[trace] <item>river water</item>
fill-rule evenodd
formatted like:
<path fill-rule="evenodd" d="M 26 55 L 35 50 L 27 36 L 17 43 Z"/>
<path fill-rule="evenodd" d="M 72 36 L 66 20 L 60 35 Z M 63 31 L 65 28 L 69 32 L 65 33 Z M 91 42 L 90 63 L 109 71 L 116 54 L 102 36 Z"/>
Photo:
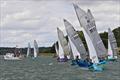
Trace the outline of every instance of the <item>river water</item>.
<path fill-rule="evenodd" d="M 0 80 L 120 80 L 120 60 L 119 58 L 117 62 L 110 62 L 105 65 L 105 70 L 102 72 L 93 72 L 86 70 L 84 70 L 77 66 L 71 66 L 70 63 L 71 63 L 70 61 L 68 62 L 63 63 L 57 62 L 55 58 L 43 56 L 41 56 L 36 59 L 27 58 L 20 61 L 6 61 L 1 58 L 0 59 Z"/>

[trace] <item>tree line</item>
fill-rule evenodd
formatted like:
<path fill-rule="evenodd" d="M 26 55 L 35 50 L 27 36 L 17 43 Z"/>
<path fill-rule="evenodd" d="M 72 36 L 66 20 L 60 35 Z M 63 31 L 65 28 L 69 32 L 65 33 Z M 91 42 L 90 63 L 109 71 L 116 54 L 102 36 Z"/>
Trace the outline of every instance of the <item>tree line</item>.
<path fill-rule="evenodd" d="M 39 53 L 55 53 L 55 43 L 50 47 L 39 47 Z M 15 47 L 0 47 L 0 55 L 3 55 L 7 53 L 14 53 Z M 100 33 L 100 36 L 107 50 L 108 46 L 108 32 L 102 32 L 104 33 Z M 116 28 L 113 30 L 113 32 L 114 34 L 117 42 L 117 46 L 120 47 L 120 27 Z M 86 42 L 82 31 L 77 31 L 77 32 L 79 35 L 82 41 L 85 46 L 86 50 L 88 50 Z M 19 48 L 19 50 L 20 50 L 22 54 L 26 54 L 27 52 L 27 48 Z M 33 48 L 31 48 L 31 52 L 33 53 Z M 66 38 L 68 41 L 67 35 Z"/>

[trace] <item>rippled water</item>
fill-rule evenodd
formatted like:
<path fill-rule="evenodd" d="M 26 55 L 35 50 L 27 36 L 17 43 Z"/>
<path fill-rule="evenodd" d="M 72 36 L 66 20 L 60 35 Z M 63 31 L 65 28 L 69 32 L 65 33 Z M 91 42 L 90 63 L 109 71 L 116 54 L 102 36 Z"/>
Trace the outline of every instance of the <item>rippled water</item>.
<path fill-rule="evenodd" d="M 105 70 L 102 72 L 92 72 L 87 70 L 83 70 L 77 66 L 72 66 L 70 65 L 70 61 L 65 63 L 58 63 L 55 58 L 49 57 L 45 57 L 41 56 L 36 59 L 30 59 L 32 58 L 22 60 L 20 61 L 6 61 L 2 59 L 0 59 L 0 80 L 120 80 L 120 60 L 119 58 L 118 62 L 110 62 L 106 65 L 105 66 Z"/>

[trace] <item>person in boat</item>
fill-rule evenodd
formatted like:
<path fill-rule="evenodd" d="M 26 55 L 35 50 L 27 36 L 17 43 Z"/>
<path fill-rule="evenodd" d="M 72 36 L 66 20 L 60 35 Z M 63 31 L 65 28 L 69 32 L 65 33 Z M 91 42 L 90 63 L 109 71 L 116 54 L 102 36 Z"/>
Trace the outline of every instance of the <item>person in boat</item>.
<path fill-rule="evenodd" d="M 91 66 L 93 63 L 91 59 L 90 59 L 88 55 L 87 58 L 83 61 L 85 62 L 89 65 L 87 66 Z"/>
<path fill-rule="evenodd" d="M 83 67 L 87 67 L 86 62 L 83 61 L 85 60 L 79 59 L 79 56 L 76 56 L 75 62 L 76 62 L 78 66 Z"/>
<path fill-rule="evenodd" d="M 105 58 L 103 57 L 99 57 L 99 61 L 101 62 L 105 61 Z"/>
<path fill-rule="evenodd" d="M 88 57 L 84 60 L 78 58 L 80 57 L 78 56 L 77 55 L 75 61 L 77 64 L 78 65 L 81 67 L 88 67 L 92 65 L 93 64 L 91 59 Z"/>
<path fill-rule="evenodd" d="M 75 60 L 80 60 L 78 55 L 77 55 Z"/>
<path fill-rule="evenodd" d="M 77 65 L 77 61 L 79 61 L 80 60 L 78 54 L 74 60 L 72 60 L 72 64 L 70 65 Z"/>
<path fill-rule="evenodd" d="M 68 60 L 67 56 L 65 54 L 64 59 L 67 60 Z"/>

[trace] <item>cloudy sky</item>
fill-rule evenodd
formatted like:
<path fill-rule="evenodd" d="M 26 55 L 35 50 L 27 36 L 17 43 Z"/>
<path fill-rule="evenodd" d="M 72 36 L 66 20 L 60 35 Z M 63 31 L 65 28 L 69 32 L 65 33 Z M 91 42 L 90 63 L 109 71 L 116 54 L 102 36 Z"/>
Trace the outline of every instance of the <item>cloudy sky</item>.
<path fill-rule="evenodd" d="M 14 47 L 16 44 L 21 47 L 26 47 L 29 41 L 33 46 L 33 41 L 34 39 L 37 40 L 39 46 L 52 46 L 55 41 L 57 41 L 57 37 L 56 28 L 58 27 L 66 34 L 64 27 L 63 20 L 64 18 L 68 20 L 68 21 L 72 23 L 76 30 L 80 30 L 80 26 L 77 19 L 74 9 L 72 4 L 74 3 L 79 5 L 83 10 L 87 11 L 87 9 L 90 9 L 96 21 L 96 23 L 98 31 L 99 32 L 107 31 L 107 29 L 109 26 L 112 30 L 120 25 L 120 1 L 118 0 L 91 0 L 93 1 L 89 0 L 0 0 L 0 45 L 1 47 L 5 47 L 9 46 L 10 47 Z"/>

